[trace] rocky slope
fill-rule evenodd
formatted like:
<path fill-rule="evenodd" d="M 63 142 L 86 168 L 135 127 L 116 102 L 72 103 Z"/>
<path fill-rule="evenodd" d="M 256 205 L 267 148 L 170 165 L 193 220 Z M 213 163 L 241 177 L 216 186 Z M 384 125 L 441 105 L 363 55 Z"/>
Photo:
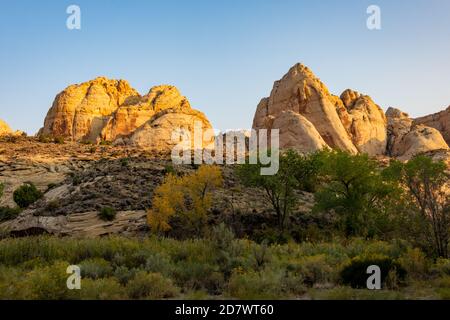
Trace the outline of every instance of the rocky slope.
<path fill-rule="evenodd" d="M 39 134 L 57 137 L 64 137 L 74 141 L 107 142 L 129 143 L 143 148 L 154 149 L 160 151 L 170 151 L 173 145 L 172 138 L 172 132 L 177 128 L 182 128 L 191 134 L 194 122 L 199 122 L 204 129 L 208 129 L 212 127 L 204 114 L 191 108 L 187 99 L 173 86 L 164 85 L 151 88 L 148 94 L 142 96 L 124 80 L 111 80 L 101 77 L 81 84 L 69 86 L 57 96 L 44 121 L 44 125 Z M 205 146 L 212 141 L 204 141 Z"/>
<path fill-rule="evenodd" d="M 93 237 L 112 234 L 136 235 L 147 231 L 146 210 L 151 208 L 153 191 L 162 181 L 172 163 L 169 157 L 133 146 L 118 146 L 104 145 L 100 146 L 86 145 L 73 142 L 63 144 L 43 143 L 33 138 L 20 137 L 13 142 L 7 139 L 0 139 L 0 180 L 5 186 L 5 191 L 0 200 L 0 206 L 14 206 L 13 191 L 26 182 L 32 182 L 44 193 L 44 197 L 22 212 L 16 219 L 0 222 L 0 237 L 2 232 L 18 236 L 46 233 L 84 237 Z M 256 220 L 264 224 L 265 219 L 274 219 L 270 207 L 260 202 L 260 191 L 240 186 L 235 177 L 232 167 L 224 167 L 225 187 L 216 193 L 212 213 L 214 223 L 227 219 L 251 231 Z M 117 209 L 117 218 L 110 223 L 98 219 L 98 213 L 105 205 Z M 301 194 L 302 204 L 298 207 L 299 212 L 308 212 L 312 204 L 312 194 Z M 187 173 L 195 170 L 195 166 L 172 166 L 178 173 Z"/>
<path fill-rule="evenodd" d="M 390 109 L 387 114 L 368 96 L 349 89 L 345 91 L 338 97 L 331 94 L 323 83 L 305 65 L 295 64 L 281 80 L 275 82 L 270 96 L 261 100 L 256 110 L 253 122 L 253 129 L 280 129 L 280 148 L 294 148 L 303 152 L 310 152 L 327 147 L 340 149 L 353 153 L 366 153 L 372 156 L 386 155 L 407 159 L 417 153 L 450 149 L 441 134 L 447 135 L 449 126 L 448 115 L 448 110 L 438 114 L 415 120 L 398 110 Z"/>

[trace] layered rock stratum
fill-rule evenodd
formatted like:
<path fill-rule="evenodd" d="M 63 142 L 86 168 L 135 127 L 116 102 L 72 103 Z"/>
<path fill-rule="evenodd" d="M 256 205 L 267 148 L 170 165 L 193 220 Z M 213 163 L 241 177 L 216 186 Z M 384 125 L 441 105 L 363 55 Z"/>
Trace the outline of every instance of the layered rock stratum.
<path fill-rule="evenodd" d="M 204 130 L 212 128 L 210 123 L 204 114 L 191 108 L 190 104 L 186 97 L 182 96 L 176 87 L 168 85 L 162 85 L 151 88 L 147 94 L 142 96 L 124 80 L 112 80 L 102 77 L 80 84 L 70 86 L 57 95 L 44 121 L 44 126 L 38 134 L 58 137 L 62 137 L 74 141 L 87 141 L 97 143 L 102 141 L 123 143 L 136 145 L 143 148 L 154 149 L 161 151 L 168 151 L 176 144 L 172 138 L 173 131 L 179 128 L 188 132 L 193 140 L 193 133 L 194 123 L 200 123 Z M 211 141 L 205 141 L 204 145 L 211 143 Z"/>
<path fill-rule="evenodd" d="M 301 64 L 295 64 L 282 79 L 275 82 L 269 97 L 263 98 L 257 107 L 253 122 L 253 129 L 280 129 L 280 148 L 293 148 L 303 152 L 310 152 L 326 148 L 340 149 L 354 154 L 359 153 L 366 153 L 372 156 L 393 156 L 407 160 L 416 154 L 439 150 L 449 150 L 448 143 L 443 139 L 450 134 L 449 109 L 437 114 L 415 120 L 399 110 L 391 108 L 385 113 L 368 95 L 364 95 L 350 89 L 345 90 L 339 97 L 331 94 L 326 86 L 305 66 Z"/>

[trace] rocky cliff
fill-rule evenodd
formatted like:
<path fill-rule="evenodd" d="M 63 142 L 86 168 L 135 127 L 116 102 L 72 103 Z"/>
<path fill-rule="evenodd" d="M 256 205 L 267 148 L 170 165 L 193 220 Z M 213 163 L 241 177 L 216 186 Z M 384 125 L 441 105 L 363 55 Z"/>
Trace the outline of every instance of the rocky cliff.
<path fill-rule="evenodd" d="M 73 141 L 82 141 L 99 142 L 104 141 L 122 143 L 128 143 L 145 148 L 167 151 L 174 145 L 172 141 L 172 132 L 178 128 L 188 129 L 191 133 L 194 122 L 199 121 L 204 129 L 208 129 L 212 127 L 204 114 L 191 108 L 188 100 L 174 86 L 162 85 L 151 88 L 148 94 L 142 96 L 124 80 L 111 80 L 101 77 L 81 84 L 69 86 L 57 96 L 44 121 L 44 125 L 39 134 L 57 137 L 61 136 Z"/>
<path fill-rule="evenodd" d="M 305 66 L 301 64 L 295 64 L 281 80 L 275 82 L 269 98 L 263 98 L 257 107 L 253 122 L 253 129 L 280 129 L 280 148 L 294 148 L 303 152 L 310 152 L 325 148 L 333 148 L 347 151 L 351 153 L 366 153 L 372 156 L 385 155 L 394 156 L 407 159 L 417 153 L 438 150 L 448 150 L 448 146 L 441 133 L 445 135 L 449 132 L 448 110 L 438 114 L 423 118 L 414 120 L 407 115 L 396 109 L 390 109 L 387 114 L 368 96 L 349 89 L 344 91 L 339 97 L 332 95 L 324 84 Z"/>

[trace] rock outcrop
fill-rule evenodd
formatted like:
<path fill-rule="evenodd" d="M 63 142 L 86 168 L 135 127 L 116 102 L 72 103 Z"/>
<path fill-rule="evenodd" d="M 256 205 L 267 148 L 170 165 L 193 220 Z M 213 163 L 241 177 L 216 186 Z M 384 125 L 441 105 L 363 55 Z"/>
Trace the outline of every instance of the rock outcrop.
<path fill-rule="evenodd" d="M 373 101 L 368 95 L 362 95 L 357 92 L 351 90 L 347 90 L 341 95 L 341 99 L 349 115 L 346 119 L 351 123 L 348 129 L 353 142 L 359 152 L 371 155 L 381 155 L 385 153 L 387 142 L 387 120 L 383 110 L 377 105 Z M 347 121 L 343 121 L 344 125 Z"/>
<path fill-rule="evenodd" d="M 270 97 L 262 100 L 258 107 L 254 118 L 253 125 L 253 129 L 272 129 L 273 121 L 281 116 L 284 111 L 291 111 L 300 115 L 307 119 L 315 128 L 327 145 L 333 148 L 337 148 L 348 151 L 352 153 L 357 153 L 357 150 L 350 137 L 339 116 L 334 103 L 334 99 L 325 86 L 307 67 L 297 63 L 281 80 L 275 82 Z M 278 120 L 278 127 L 286 125 Z M 285 144 L 281 140 L 280 144 Z"/>
<path fill-rule="evenodd" d="M 436 129 L 440 131 L 444 138 L 446 142 L 450 145 L 450 105 L 446 110 L 427 116 L 414 119 L 414 124 L 422 124 Z"/>
<path fill-rule="evenodd" d="M 330 94 L 326 87 L 307 67 L 297 63 L 281 80 L 275 82 L 270 97 L 262 99 L 257 108 L 253 122 L 253 129 L 280 129 L 280 148 L 292 148 L 305 152 L 310 152 L 329 147 L 335 149 L 339 149 L 353 153 L 366 153 L 371 156 L 386 155 L 407 159 L 418 153 L 449 149 L 439 130 L 446 136 L 449 132 L 449 110 L 427 117 L 414 120 L 399 110 L 390 108 L 385 115 L 383 111 L 370 97 L 349 89 L 345 90 L 339 97 Z"/>
<path fill-rule="evenodd" d="M 142 126 L 137 129 L 128 139 L 127 144 L 156 151 L 165 150 L 172 150 L 182 139 L 192 149 L 200 149 L 213 147 L 214 137 L 212 134 L 209 139 L 203 136 L 203 131 L 211 129 L 212 127 L 206 116 L 202 113 L 189 107 L 180 109 L 167 109 L 159 112 Z M 195 135 L 198 134 L 199 139 L 198 144 L 194 144 Z"/>
<path fill-rule="evenodd" d="M 314 126 L 309 120 L 300 114 L 292 111 L 284 111 L 279 117 L 274 120 L 272 127 L 274 129 L 279 129 L 280 139 L 280 148 L 286 148 L 295 149 L 300 152 L 307 152 L 313 150 L 320 150 L 328 147 L 328 146 Z"/>
<path fill-rule="evenodd" d="M 439 131 L 436 129 L 422 125 L 413 125 L 408 133 L 403 137 L 401 141 L 397 147 L 397 156 L 401 159 L 407 160 L 417 154 L 422 153 L 438 150 L 447 150 L 448 146 Z"/>
<path fill-rule="evenodd" d="M 409 115 L 395 108 L 389 108 L 386 113 L 388 120 L 388 133 L 389 139 L 387 149 L 387 155 L 406 160 L 419 153 L 424 153 L 439 150 L 448 150 L 449 148 L 442 135 L 437 129 L 414 123 L 413 119 L 410 118 Z"/>
<path fill-rule="evenodd" d="M 181 95 L 176 87 L 164 85 L 151 88 L 148 94 L 142 97 L 137 97 L 120 106 L 109 119 L 108 122 L 101 132 L 101 138 L 106 141 L 113 141 L 118 138 L 129 135 L 152 118 L 156 114 L 162 110 L 171 109 L 177 110 L 182 109 L 190 109 L 190 105 L 187 99 Z"/>
<path fill-rule="evenodd" d="M 181 95 L 176 87 L 167 85 L 156 86 L 150 89 L 149 93 L 142 96 L 124 80 L 110 80 L 102 77 L 79 85 L 72 85 L 58 95 L 47 115 L 44 125 L 39 134 L 65 137 L 74 141 L 107 142 L 127 143 L 159 151 L 168 151 L 174 144 L 172 140 L 172 132 L 179 128 L 192 132 L 194 122 L 200 121 L 204 129 L 210 129 L 211 125 L 204 114 L 191 108 L 188 99 Z"/>
<path fill-rule="evenodd" d="M 103 128 L 108 121 L 111 115 L 117 110 L 119 106 L 132 100 L 136 99 L 139 95 L 125 80 L 110 80 L 103 77 L 100 77 L 93 80 L 77 85 L 72 85 L 57 95 L 44 121 L 44 126 L 39 134 L 64 137 L 76 141 L 84 140 L 95 141 L 99 136 Z"/>
<path fill-rule="evenodd" d="M 12 131 L 8 124 L 6 123 L 0 119 L 0 136 L 5 135 L 11 134 L 12 132 Z"/>

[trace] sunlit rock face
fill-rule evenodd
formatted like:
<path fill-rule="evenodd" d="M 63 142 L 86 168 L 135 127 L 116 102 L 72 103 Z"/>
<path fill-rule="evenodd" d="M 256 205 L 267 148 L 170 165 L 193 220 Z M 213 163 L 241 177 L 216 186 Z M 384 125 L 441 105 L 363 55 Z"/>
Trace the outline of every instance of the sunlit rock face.
<path fill-rule="evenodd" d="M 345 90 L 340 97 L 330 94 L 326 86 L 305 66 L 301 64 L 295 64 L 282 79 L 275 82 L 270 96 L 261 100 L 257 107 L 253 121 L 253 129 L 280 129 L 280 147 L 297 149 L 303 152 L 311 152 L 325 148 L 340 149 L 354 154 L 359 153 L 365 153 L 371 156 L 386 155 L 407 158 L 418 153 L 441 149 L 449 149 L 439 130 L 445 135 L 447 131 L 446 112 L 414 121 L 406 114 L 396 109 L 390 108 L 386 113 L 368 96 L 349 89 Z M 418 126 L 419 122 L 431 123 L 429 126 Z"/>
<path fill-rule="evenodd" d="M 193 130 L 196 121 L 201 123 L 203 130 L 210 129 L 211 125 L 204 114 L 191 108 L 190 104 L 186 97 L 182 96 L 176 87 L 168 85 L 162 85 L 151 88 L 147 94 L 142 96 L 124 80 L 111 80 L 101 77 L 78 85 L 71 85 L 59 94 L 57 96 L 44 121 L 44 126 L 40 131 L 39 135 L 59 136 L 67 138 L 73 141 L 83 141 L 98 142 L 105 141 L 121 143 L 128 143 L 146 148 L 166 151 L 173 146 L 172 139 L 172 132 L 178 128 Z"/>

